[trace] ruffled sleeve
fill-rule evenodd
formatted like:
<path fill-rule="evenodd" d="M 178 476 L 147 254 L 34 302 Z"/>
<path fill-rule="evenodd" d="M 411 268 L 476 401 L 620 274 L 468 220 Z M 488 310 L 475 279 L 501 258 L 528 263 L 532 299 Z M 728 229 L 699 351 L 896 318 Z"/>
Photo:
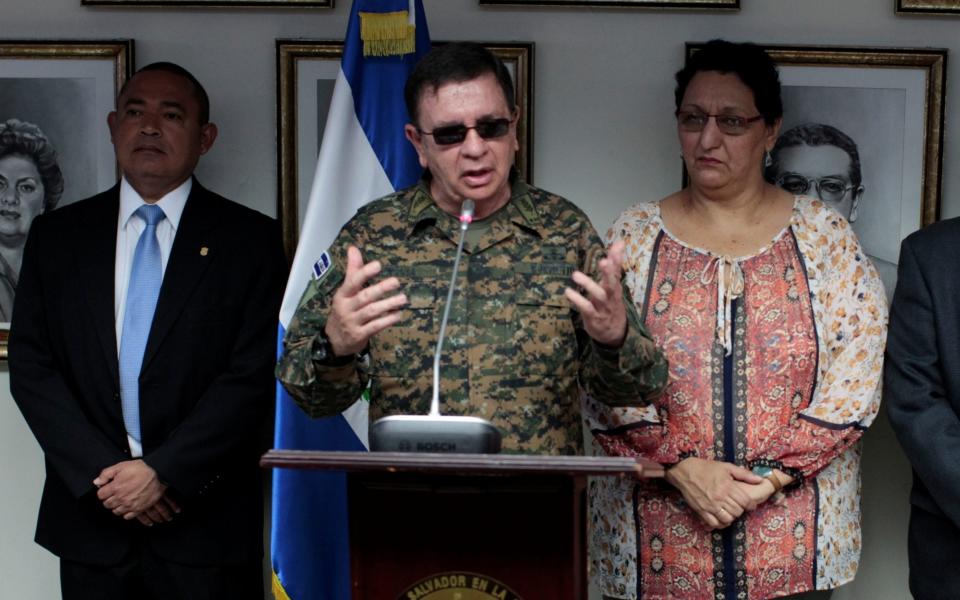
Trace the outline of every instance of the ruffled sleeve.
<path fill-rule="evenodd" d="M 807 271 L 818 341 L 818 379 L 809 405 L 800 409 L 797 416 L 779 435 L 768 437 L 763 445 L 755 449 L 755 457 L 782 465 L 786 469 L 806 478 L 815 475 L 841 453 L 855 443 L 878 414 L 881 396 L 882 372 L 888 313 L 883 285 L 876 271 L 846 220 L 817 200 L 800 199 L 793 227 Z"/>

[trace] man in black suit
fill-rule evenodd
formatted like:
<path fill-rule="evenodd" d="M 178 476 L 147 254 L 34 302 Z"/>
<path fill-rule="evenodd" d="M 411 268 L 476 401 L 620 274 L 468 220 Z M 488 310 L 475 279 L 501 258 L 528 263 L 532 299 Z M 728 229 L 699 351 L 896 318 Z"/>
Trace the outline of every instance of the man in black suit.
<path fill-rule="evenodd" d="M 262 494 L 258 458 L 271 412 L 277 317 L 286 271 L 278 227 L 273 220 L 204 189 L 191 175 L 201 155 L 209 150 L 217 135 L 204 89 L 188 71 L 169 63 L 156 63 L 140 70 L 125 84 L 107 121 L 123 178 L 112 190 L 41 216 L 34 222 L 27 243 L 9 339 L 9 363 L 12 393 L 45 454 L 46 475 L 35 541 L 61 558 L 61 582 L 64 599 L 262 598 Z"/>
<path fill-rule="evenodd" d="M 960 599 L 960 571 L 957 567 L 957 558 L 960 554 L 960 269 L 952 257 L 960 248 L 960 218 L 936 223 L 909 236 L 901 246 L 897 283 L 891 308 L 884 378 L 886 403 L 891 424 L 913 467 L 913 482 L 908 543 L 910 572 L 909 583 L 912 594 L 917 600 Z"/>

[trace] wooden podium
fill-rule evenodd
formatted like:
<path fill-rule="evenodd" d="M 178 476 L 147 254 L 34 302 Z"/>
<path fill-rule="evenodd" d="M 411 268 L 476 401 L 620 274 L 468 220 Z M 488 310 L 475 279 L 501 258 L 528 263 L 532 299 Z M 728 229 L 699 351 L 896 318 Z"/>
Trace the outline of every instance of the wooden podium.
<path fill-rule="evenodd" d="M 585 491 L 587 476 L 637 477 L 663 475 L 659 465 L 622 457 L 434 454 L 367 452 L 327 452 L 271 450 L 260 460 L 263 467 L 333 470 L 347 472 L 353 600 L 587 600 L 586 586 Z"/>

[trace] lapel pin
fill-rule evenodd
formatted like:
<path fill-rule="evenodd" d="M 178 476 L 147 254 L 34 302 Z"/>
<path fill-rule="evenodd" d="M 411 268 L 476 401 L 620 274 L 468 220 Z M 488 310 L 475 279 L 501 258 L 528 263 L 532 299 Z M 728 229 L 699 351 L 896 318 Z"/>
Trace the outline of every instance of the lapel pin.
<path fill-rule="evenodd" d="M 209 251 L 208 247 L 204 246 L 205 247 L 201 247 L 200 251 L 200 255 L 203 256 L 207 256 L 209 252 Z"/>

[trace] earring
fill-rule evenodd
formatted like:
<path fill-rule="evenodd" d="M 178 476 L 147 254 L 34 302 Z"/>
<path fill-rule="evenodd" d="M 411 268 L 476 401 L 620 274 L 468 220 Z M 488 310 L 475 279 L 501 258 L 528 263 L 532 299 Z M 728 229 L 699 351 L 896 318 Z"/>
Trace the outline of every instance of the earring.
<path fill-rule="evenodd" d="M 763 163 L 764 167 L 767 168 L 771 166 L 773 162 L 771 154 L 769 150 L 766 150 L 764 154 L 764 158 Z"/>

